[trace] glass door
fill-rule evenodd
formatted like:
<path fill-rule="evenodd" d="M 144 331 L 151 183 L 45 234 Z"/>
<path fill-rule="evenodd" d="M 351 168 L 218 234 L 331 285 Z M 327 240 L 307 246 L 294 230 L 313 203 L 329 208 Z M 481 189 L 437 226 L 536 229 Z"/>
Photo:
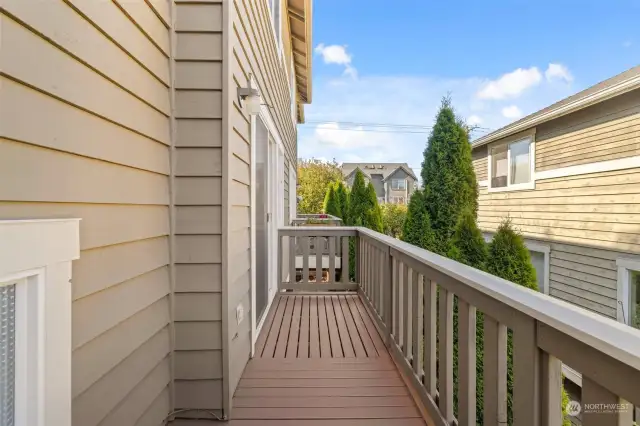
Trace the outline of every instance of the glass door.
<path fill-rule="evenodd" d="M 269 250 L 269 193 L 270 188 L 269 145 L 269 134 L 266 126 L 260 118 L 256 117 L 255 132 L 256 156 L 255 160 L 256 174 L 255 184 L 256 186 L 256 203 L 255 207 L 256 211 L 256 245 L 255 249 L 256 261 L 256 321 L 259 323 L 266 309 L 268 302 L 268 291 L 270 267 Z"/>

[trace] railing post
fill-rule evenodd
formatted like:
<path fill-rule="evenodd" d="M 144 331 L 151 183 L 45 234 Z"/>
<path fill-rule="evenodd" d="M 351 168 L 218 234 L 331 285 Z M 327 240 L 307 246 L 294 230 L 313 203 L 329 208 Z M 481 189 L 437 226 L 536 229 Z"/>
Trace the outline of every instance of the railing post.
<path fill-rule="evenodd" d="M 541 415 L 541 426 L 562 426 L 562 403 L 561 399 L 562 379 L 562 362 L 557 358 L 543 351 L 540 356 L 540 360 L 541 366 L 540 370 L 541 376 L 541 399 L 540 403 Z"/>
<path fill-rule="evenodd" d="M 630 425 L 632 420 L 633 410 L 632 405 L 621 399 L 619 397 L 588 377 L 583 374 L 582 381 L 582 426 L 617 426 Z M 603 408 L 606 404 L 611 408 Z M 590 404 L 594 407 L 593 409 Z"/>
<path fill-rule="evenodd" d="M 277 287 L 280 291 L 280 289 L 284 280 L 283 273 L 283 251 L 284 247 L 283 238 L 278 230 L 277 233 L 278 258 L 277 271 Z"/>
<path fill-rule="evenodd" d="M 392 341 L 392 301 L 393 279 L 393 259 L 391 255 L 391 251 L 388 245 L 384 253 L 383 272 L 383 309 L 382 316 L 386 328 L 385 343 L 387 347 L 391 347 Z"/>
<path fill-rule="evenodd" d="M 361 242 L 360 235 L 359 231 L 356 231 L 356 236 L 352 238 L 354 238 L 354 266 L 355 270 L 354 273 L 355 281 L 362 289 L 361 274 Z M 350 265 L 348 263 L 347 268 L 347 274 L 351 270 L 349 269 Z"/>
<path fill-rule="evenodd" d="M 512 328 L 513 334 L 513 422 L 519 426 L 538 426 L 540 413 L 540 351 L 537 345 L 537 332 L 536 321 L 532 318 L 525 315 L 517 315 L 517 320 Z"/>

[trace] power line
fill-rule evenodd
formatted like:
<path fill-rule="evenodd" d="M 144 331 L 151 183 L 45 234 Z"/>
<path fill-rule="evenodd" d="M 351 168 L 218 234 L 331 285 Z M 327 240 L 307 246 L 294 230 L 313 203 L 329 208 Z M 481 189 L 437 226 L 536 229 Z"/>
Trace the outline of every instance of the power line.
<path fill-rule="evenodd" d="M 368 123 L 345 121 L 335 121 L 313 120 L 309 120 L 305 122 L 307 123 L 302 123 L 302 125 L 309 124 L 314 124 L 318 125 L 325 124 L 333 124 L 337 125 L 371 127 L 380 127 L 397 128 L 420 129 L 432 129 L 433 126 L 422 125 L 416 124 L 408 124 L 386 123 Z M 491 130 L 490 128 L 482 127 L 476 127 L 473 129 L 482 130 Z"/>
<path fill-rule="evenodd" d="M 382 129 L 367 129 L 345 128 L 331 128 L 315 126 L 311 126 L 316 129 L 321 128 L 322 130 L 339 131 L 344 131 L 367 132 L 379 133 L 406 134 L 428 134 L 432 132 L 430 131 L 411 130 L 393 129 L 386 130 Z M 481 130 L 473 129 L 472 132 L 478 132 L 485 133 L 489 131 L 485 130 Z"/>

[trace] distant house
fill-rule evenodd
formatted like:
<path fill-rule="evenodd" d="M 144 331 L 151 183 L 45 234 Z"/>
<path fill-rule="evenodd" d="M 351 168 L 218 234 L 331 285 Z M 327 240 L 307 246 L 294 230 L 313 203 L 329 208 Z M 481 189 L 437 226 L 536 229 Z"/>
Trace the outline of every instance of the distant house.
<path fill-rule="evenodd" d="M 380 203 L 407 204 L 412 194 L 417 187 L 417 178 L 407 163 L 342 163 L 342 169 L 343 175 L 347 186 L 351 187 L 354 179 L 356 170 L 360 170 L 364 174 L 366 183 L 372 182 Z"/>

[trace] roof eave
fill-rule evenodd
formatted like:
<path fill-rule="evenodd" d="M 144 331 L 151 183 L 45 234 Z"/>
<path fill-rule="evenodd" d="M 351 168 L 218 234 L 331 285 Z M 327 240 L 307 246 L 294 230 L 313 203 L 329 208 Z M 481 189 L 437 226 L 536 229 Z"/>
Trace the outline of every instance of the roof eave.
<path fill-rule="evenodd" d="M 551 120 L 577 111 L 631 91 L 640 88 L 640 76 L 636 76 L 579 99 L 546 112 L 540 115 L 533 114 L 531 118 L 517 121 L 480 138 L 472 143 L 472 149 L 512 135 Z"/>

